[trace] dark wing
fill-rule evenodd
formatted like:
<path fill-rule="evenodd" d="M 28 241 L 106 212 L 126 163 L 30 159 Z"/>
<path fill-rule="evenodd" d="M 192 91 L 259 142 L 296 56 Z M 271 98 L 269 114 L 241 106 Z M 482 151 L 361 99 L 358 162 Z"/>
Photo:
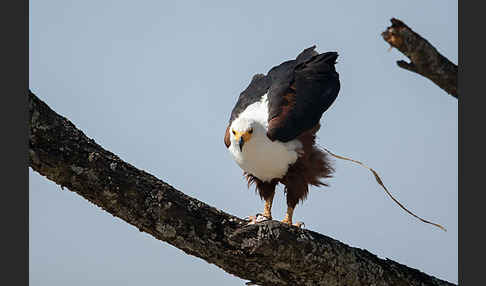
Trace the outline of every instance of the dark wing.
<path fill-rule="evenodd" d="M 334 67 L 336 60 L 338 56 L 336 52 L 329 52 L 321 54 L 314 52 L 315 47 L 311 47 L 300 54 L 296 60 L 286 62 L 270 70 L 267 77 L 271 78 L 271 85 L 268 92 L 269 109 L 268 128 L 267 135 L 272 141 L 276 140 L 287 142 L 295 138 L 302 133 L 312 128 L 318 124 L 323 113 L 329 108 L 336 98 L 340 89 L 339 76 Z"/>

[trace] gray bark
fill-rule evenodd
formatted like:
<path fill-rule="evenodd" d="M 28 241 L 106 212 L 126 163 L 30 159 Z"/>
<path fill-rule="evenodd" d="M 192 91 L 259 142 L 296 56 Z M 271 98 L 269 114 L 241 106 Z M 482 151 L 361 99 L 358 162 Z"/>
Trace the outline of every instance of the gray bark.
<path fill-rule="evenodd" d="M 33 94 L 29 92 L 29 159 L 30 167 L 48 179 L 76 193 L 115 216 L 120 218 L 157 239 L 168 243 L 192 255 L 214 264 L 231 274 L 260 285 L 454 285 L 388 259 L 381 259 L 368 251 L 348 246 L 322 234 L 273 221 L 247 226 L 244 220 L 224 212 L 186 195 L 153 176 L 125 162 L 90 139 L 69 120 L 57 114 Z"/>
<path fill-rule="evenodd" d="M 429 79 L 452 96 L 458 98 L 457 75 L 458 71 L 458 67 L 437 51 L 435 47 L 431 45 L 428 41 L 415 32 L 404 23 L 398 19 L 392 18 L 391 20 L 392 26 L 388 27 L 382 34 L 383 39 L 392 46 L 396 48 L 410 59 L 411 63 L 401 60 L 396 62 L 398 66 L 405 69 L 419 74 Z"/>

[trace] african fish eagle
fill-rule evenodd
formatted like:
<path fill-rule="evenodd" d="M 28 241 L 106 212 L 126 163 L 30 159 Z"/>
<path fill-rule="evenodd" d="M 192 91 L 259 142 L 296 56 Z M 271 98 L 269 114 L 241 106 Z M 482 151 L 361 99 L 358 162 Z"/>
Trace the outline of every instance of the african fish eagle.
<path fill-rule="evenodd" d="M 338 54 L 335 52 L 317 53 L 314 45 L 300 53 L 295 60 L 290 60 L 272 68 L 267 75 L 260 74 L 254 75 L 249 85 L 240 95 L 232 111 L 224 138 L 224 142 L 235 161 L 243 170 L 249 186 L 254 183 L 260 196 L 265 202 L 264 212 L 257 221 L 272 219 L 271 209 L 276 187 L 279 182 L 285 186 L 287 211 L 283 222 L 292 225 L 292 218 L 295 206 L 308 196 L 308 185 L 327 186 L 321 179 L 331 177 L 333 170 L 328 156 L 315 145 L 315 134 L 319 129 L 321 116 L 335 100 L 340 89 L 339 75 L 334 68 Z"/>

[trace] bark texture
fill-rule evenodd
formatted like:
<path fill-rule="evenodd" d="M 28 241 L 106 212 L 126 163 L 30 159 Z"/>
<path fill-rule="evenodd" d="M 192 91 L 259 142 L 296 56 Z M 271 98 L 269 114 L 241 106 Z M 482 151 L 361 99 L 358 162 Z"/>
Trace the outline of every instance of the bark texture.
<path fill-rule="evenodd" d="M 383 39 L 391 45 L 391 47 L 395 47 L 409 58 L 411 62 L 409 63 L 403 60 L 397 61 L 398 66 L 405 69 L 419 74 L 429 79 L 452 96 L 458 98 L 457 77 L 458 67 L 438 52 L 435 47 L 431 45 L 428 41 L 415 32 L 404 23 L 398 19 L 392 18 L 391 21 L 392 25 L 385 30 L 382 34 Z"/>
<path fill-rule="evenodd" d="M 104 149 L 78 129 L 70 121 L 56 113 L 33 94 L 29 92 L 29 158 L 31 168 L 52 181 L 76 193 L 110 213 L 158 239 L 166 242 L 192 255 L 214 264 L 227 272 L 249 281 L 248 284 L 271 285 L 454 285 L 388 259 L 381 259 L 365 250 L 351 247 L 319 233 L 286 225 L 274 220 L 248 226 L 244 220 L 224 212 L 186 195 L 153 176 L 123 161 L 114 154 Z"/>

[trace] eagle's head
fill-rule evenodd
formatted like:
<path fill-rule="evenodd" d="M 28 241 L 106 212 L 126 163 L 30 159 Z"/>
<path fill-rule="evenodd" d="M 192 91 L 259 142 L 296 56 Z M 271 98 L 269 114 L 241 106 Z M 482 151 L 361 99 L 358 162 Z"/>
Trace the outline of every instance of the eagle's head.
<path fill-rule="evenodd" d="M 262 127 L 259 123 L 254 120 L 246 118 L 239 118 L 234 121 L 230 128 L 230 135 L 231 145 L 238 146 L 240 152 L 243 152 L 243 146 L 248 142 L 255 136 L 256 136 L 263 131 Z"/>

